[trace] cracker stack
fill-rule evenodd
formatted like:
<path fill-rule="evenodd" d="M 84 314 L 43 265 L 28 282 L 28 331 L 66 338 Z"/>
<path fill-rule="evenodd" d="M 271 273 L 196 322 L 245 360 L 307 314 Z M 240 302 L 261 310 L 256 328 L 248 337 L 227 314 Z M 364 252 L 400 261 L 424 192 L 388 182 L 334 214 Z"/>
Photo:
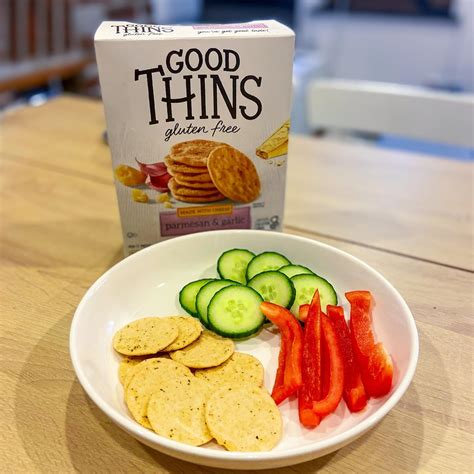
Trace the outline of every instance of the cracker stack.
<path fill-rule="evenodd" d="M 205 140 L 193 140 L 176 144 L 171 147 L 170 154 L 164 158 L 169 173 L 172 177 L 168 184 L 171 192 L 176 199 L 184 202 L 197 203 L 202 203 L 219 201 L 225 199 L 225 196 L 219 192 L 212 180 L 207 167 L 208 154 L 215 148 L 223 144 L 222 143 Z"/>
<path fill-rule="evenodd" d="M 282 422 L 278 407 L 264 387 L 264 370 L 262 364 L 253 356 L 235 351 L 234 342 L 203 329 L 199 321 L 191 316 L 173 316 L 169 317 L 147 317 L 133 321 L 122 328 L 113 337 L 113 348 L 124 357 L 119 365 L 119 378 L 124 388 L 125 402 L 132 416 L 138 423 L 162 436 L 194 446 L 200 446 L 214 439 L 229 451 L 266 451 L 272 449 L 282 437 Z"/>
<path fill-rule="evenodd" d="M 170 190 L 175 199 L 185 202 L 194 203 L 203 203 L 220 201 L 227 198 L 237 202 L 249 203 L 258 197 L 260 193 L 260 181 L 255 166 L 249 158 L 238 150 L 224 143 L 207 140 L 192 140 L 175 144 L 171 147 L 170 154 L 165 157 L 165 163 L 169 173 L 172 177 L 168 184 Z"/>

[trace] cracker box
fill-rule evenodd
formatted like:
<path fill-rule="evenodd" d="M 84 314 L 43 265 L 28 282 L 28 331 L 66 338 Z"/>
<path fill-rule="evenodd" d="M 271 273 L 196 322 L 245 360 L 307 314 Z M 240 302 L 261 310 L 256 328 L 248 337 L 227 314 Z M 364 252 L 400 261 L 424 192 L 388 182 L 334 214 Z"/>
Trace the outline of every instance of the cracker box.
<path fill-rule="evenodd" d="M 223 229 L 248 229 L 281 230 L 283 217 L 291 93 L 294 32 L 274 20 L 241 24 L 180 26 L 131 24 L 123 22 L 103 22 L 95 34 L 95 46 L 123 232 L 125 253 L 130 254 L 160 240 L 196 232 Z"/>

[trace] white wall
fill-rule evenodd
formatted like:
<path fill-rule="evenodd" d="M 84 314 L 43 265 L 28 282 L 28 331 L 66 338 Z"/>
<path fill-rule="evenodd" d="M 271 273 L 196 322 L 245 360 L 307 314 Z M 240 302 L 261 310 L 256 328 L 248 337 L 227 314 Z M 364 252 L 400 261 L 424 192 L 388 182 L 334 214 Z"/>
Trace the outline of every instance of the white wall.
<path fill-rule="evenodd" d="M 453 11 L 457 16 L 457 21 L 448 21 L 433 19 L 417 19 L 376 15 L 317 13 L 310 16 L 301 5 L 298 29 L 300 45 L 317 49 L 326 65 L 327 74 L 333 77 L 395 82 L 417 85 L 456 85 L 467 91 L 474 91 L 473 55 L 474 35 L 474 0 L 458 0 Z"/>

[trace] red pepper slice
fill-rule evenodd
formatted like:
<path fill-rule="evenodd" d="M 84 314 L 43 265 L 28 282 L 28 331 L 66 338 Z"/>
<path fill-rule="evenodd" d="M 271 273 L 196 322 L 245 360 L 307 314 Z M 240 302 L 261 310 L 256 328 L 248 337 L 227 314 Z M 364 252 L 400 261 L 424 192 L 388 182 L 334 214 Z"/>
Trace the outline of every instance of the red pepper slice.
<path fill-rule="evenodd" d="M 329 357 L 329 385 L 327 395 L 322 399 L 313 403 L 313 411 L 321 417 L 325 416 L 333 412 L 339 404 L 342 398 L 344 383 L 344 368 L 343 359 L 338 336 L 333 326 L 331 321 L 324 313 L 321 318 L 321 325 L 323 336 L 323 341 L 327 349 Z"/>
<path fill-rule="evenodd" d="M 276 376 L 274 386 L 272 392 L 272 396 L 277 404 L 279 404 L 295 392 L 294 385 L 294 373 L 293 352 L 292 352 L 294 337 L 291 327 L 289 326 L 283 330 L 289 336 L 283 336 L 283 332 L 281 332 L 282 336 L 279 358 L 279 365 Z M 280 355 L 281 353 L 281 360 L 280 361 Z"/>
<path fill-rule="evenodd" d="M 367 393 L 374 397 L 380 397 L 386 395 L 390 390 L 392 386 L 393 376 L 393 364 L 390 356 L 382 343 L 377 343 L 369 359 L 367 370 L 368 377 L 365 385 Z"/>
<path fill-rule="evenodd" d="M 361 376 L 360 370 L 357 363 L 352 345 L 350 331 L 344 316 L 344 311 L 342 307 L 329 305 L 327 307 L 327 314 L 331 321 L 339 337 L 344 363 L 344 386 L 343 397 L 350 411 L 355 412 L 361 411 L 367 404 L 367 398 Z"/>
<path fill-rule="evenodd" d="M 280 338 L 280 349 L 278 359 L 278 365 L 277 372 L 275 377 L 274 386 L 272 392 L 272 396 L 275 400 L 277 404 L 284 400 L 285 397 L 284 392 L 284 384 L 285 368 L 287 364 L 287 358 L 291 353 L 290 351 L 293 338 L 292 334 L 288 330 L 282 331 L 280 327 L 281 340 Z"/>
<path fill-rule="evenodd" d="M 301 322 L 305 323 L 307 318 L 310 305 L 308 304 L 303 304 L 299 306 L 298 318 Z"/>
<path fill-rule="evenodd" d="M 321 395 L 319 400 L 326 397 L 328 393 L 329 389 L 330 379 L 330 355 L 329 355 L 327 343 L 326 343 L 324 334 L 322 331 L 321 338 Z"/>
<path fill-rule="evenodd" d="M 281 403 L 285 399 L 296 392 L 302 386 L 302 375 L 301 370 L 303 333 L 300 325 L 291 312 L 281 306 L 269 302 L 265 302 L 260 305 L 261 310 L 267 318 L 279 327 L 281 336 L 281 348 L 284 348 L 282 357 L 279 357 L 279 366 L 274 386 L 272 392 L 272 396 L 277 404 Z M 283 371 L 283 377 L 281 376 Z M 283 384 L 281 383 L 283 378 Z"/>
<path fill-rule="evenodd" d="M 329 385 L 329 356 L 325 344 L 321 344 L 320 358 L 321 360 L 321 382 L 320 399 L 326 396 L 328 391 Z M 310 305 L 308 304 L 302 304 L 299 308 L 298 318 L 301 322 L 306 323 L 307 318 Z M 321 334 L 321 341 L 324 336 L 325 335 Z"/>
<path fill-rule="evenodd" d="M 308 308 L 303 337 L 302 372 L 302 379 L 303 383 L 298 392 L 298 405 L 300 422 L 306 427 L 311 428 L 318 426 L 322 418 L 313 411 L 313 402 L 321 399 L 321 310 L 319 293 L 317 289 Z"/>
<path fill-rule="evenodd" d="M 370 396 L 379 397 L 388 393 L 391 389 L 393 377 L 393 363 L 382 343 L 375 344 L 372 328 L 372 294 L 368 291 L 354 291 L 345 294 L 351 305 L 350 322 L 352 341 L 355 354 L 360 368 L 362 379 L 366 393 Z"/>

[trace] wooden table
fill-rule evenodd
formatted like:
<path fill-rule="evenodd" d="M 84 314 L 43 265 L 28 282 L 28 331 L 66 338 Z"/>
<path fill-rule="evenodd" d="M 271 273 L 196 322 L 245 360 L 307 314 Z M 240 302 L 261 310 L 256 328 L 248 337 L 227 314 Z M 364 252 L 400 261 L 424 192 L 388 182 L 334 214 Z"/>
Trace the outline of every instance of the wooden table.
<path fill-rule="evenodd" d="M 1 265 L 0 270 L 1 340 L 0 382 L 2 400 L 0 458 L 0 472 L 148 472 L 191 473 L 230 472 L 196 466 L 165 456 L 136 442 L 117 427 L 91 403 L 76 380 L 68 354 L 68 335 L 72 316 L 81 297 L 94 280 L 122 257 L 122 243 L 108 148 L 100 140 L 104 125 L 101 103 L 64 96 L 38 108 L 23 108 L 5 115 L 0 122 L 0 186 Z M 473 470 L 473 392 L 472 379 L 473 317 L 472 164 L 431 157 L 305 138 L 294 137 L 291 144 L 286 213 L 286 231 L 312 237 L 352 253 L 383 273 L 400 290 L 415 315 L 421 342 L 419 365 L 413 383 L 398 405 L 375 429 L 344 449 L 312 462 L 272 471 L 276 474 L 326 472 L 469 472 Z"/>

